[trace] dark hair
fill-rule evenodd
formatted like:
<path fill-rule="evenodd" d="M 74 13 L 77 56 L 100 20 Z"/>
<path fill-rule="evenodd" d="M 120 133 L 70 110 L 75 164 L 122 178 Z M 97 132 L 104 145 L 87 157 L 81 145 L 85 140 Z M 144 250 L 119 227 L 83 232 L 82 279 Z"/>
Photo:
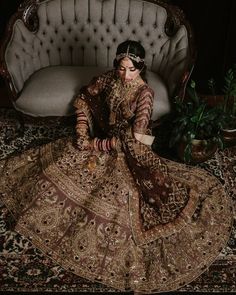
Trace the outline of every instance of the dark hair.
<path fill-rule="evenodd" d="M 146 70 L 146 66 L 144 61 L 145 55 L 145 50 L 144 48 L 139 42 L 131 40 L 126 40 L 118 45 L 116 52 L 116 56 L 123 53 L 127 53 L 127 52 L 136 56 L 137 57 L 139 57 L 144 60 L 138 62 L 136 61 L 131 58 L 132 61 L 135 68 L 139 70 L 141 70 L 140 75 L 145 82 L 146 80 L 146 76 L 145 78 Z M 114 68 L 117 69 L 121 61 L 124 57 L 121 57 L 121 58 L 117 60 L 116 58 L 114 59 L 113 64 Z"/>

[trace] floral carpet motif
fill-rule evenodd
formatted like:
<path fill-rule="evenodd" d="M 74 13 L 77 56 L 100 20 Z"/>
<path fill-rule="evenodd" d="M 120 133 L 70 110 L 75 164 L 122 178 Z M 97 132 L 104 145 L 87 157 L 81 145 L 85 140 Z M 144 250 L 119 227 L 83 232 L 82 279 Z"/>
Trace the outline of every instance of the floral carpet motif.
<path fill-rule="evenodd" d="M 81 278 L 63 269 L 33 246 L 27 239 L 12 230 L 14 223 L 9 213 L 4 205 L 0 201 L 0 291 L 27 292 L 84 292 L 99 293 L 103 292 L 116 294 L 118 291 L 95 282 L 91 282 L 83 278 Z M 17 113 L 12 109 L 0 109 L 0 159 L 5 158 L 28 149 L 74 133 L 74 118 L 53 118 L 45 120 L 32 120 L 25 118 L 24 134 L 19 134 L 19 122 L 17 118 Z M 219 255 L 218 259 L 211 265 L 209 269 L 194 281 L 178 290 L 179 293 L 184 292 L 236 292 L 236 218 L 234 218 L 234 225 L 230 239 L 227 245 Z M 233 202 L 235 213 L 236 193 L 236 147 L 232 147 L 221 151 L 217 151 L 213 157 L 199 166 L 216 176 L 224 186 Z"/>

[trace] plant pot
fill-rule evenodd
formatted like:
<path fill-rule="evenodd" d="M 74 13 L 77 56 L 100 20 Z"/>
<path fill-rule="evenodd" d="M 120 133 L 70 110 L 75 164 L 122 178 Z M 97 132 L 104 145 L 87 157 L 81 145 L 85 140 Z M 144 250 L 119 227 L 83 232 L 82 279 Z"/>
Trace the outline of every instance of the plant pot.
<path fill-rule="evenodd" d="M 232 129 L 228 128 L 224 128 L 223 130 L 222 128 L 222 132 L 224 143 L 227 145 L 236 144 L 236 128 Z"/>
<path fill-rule="evenodd" d="M 217 95 L 203 94 L 199 94 L 199 98 L 200 97 L 206 101 L 209 106 L 214 107 L 223 103 L 224 99 L 224 96 L 222 95 Z"/>
<path fill-rule="evenodd" d="M 207 160 L 213 156 L 217 149 L 217 144 L 214 140 L 213 138 L 211 139 L 203 140 L 193 139 L 191 143 L 191 158 L 189 162 L 187 163 L 195 164 L 203 162 Z M 177 150 L 178 156 L 181 161 L 186 162 L 184 157 L 185 149 L 187 145 L 186 141 L 182 140 L 179 145 Z"/>

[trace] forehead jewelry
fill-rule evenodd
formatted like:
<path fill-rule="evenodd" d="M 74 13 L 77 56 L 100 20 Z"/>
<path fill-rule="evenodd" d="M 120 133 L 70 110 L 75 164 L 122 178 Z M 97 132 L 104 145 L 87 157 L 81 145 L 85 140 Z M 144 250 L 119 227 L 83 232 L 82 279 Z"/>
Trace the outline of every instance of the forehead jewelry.
<path fill-rule="evenodd" d="M 127 57 L 139 63 L 140 62 L 144 62 L 144 59 L 140 58 L 140 57 L 135 55 L 135 54 L 129 52 L 130 45 L 128 45 L 127 50 L 125 53 L 121 53 L 117 55 L 116 56 L 116 60 L 118 61 L 123 58 Z"/>

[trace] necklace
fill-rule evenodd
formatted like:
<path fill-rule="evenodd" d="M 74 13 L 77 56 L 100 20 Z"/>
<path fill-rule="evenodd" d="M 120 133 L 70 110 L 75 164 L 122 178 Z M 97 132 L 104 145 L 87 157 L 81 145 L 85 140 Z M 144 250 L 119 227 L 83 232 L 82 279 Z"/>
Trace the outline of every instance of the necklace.
<path fill-rule="evenodd" d="M 144 84 L 144 83 L 140 76 L 137 77 L 137 78 L 133 80 L 128 83 L 123 83 L 120 77 L 116 80 L 113 86 L 113 88 L 108 98 L 108 104 L 110 107 L 110 111 L 109 122 L 111 125 L 115 124 L 117 115 L 118 114 L 118 110 L 122 111 L 122 113 L 124 118 L 128 118 L 130 117 L 132 113 L 130 107 L 131 103 L 134 98 L 134 95 L 139 87 L 140 86 Z"/>

